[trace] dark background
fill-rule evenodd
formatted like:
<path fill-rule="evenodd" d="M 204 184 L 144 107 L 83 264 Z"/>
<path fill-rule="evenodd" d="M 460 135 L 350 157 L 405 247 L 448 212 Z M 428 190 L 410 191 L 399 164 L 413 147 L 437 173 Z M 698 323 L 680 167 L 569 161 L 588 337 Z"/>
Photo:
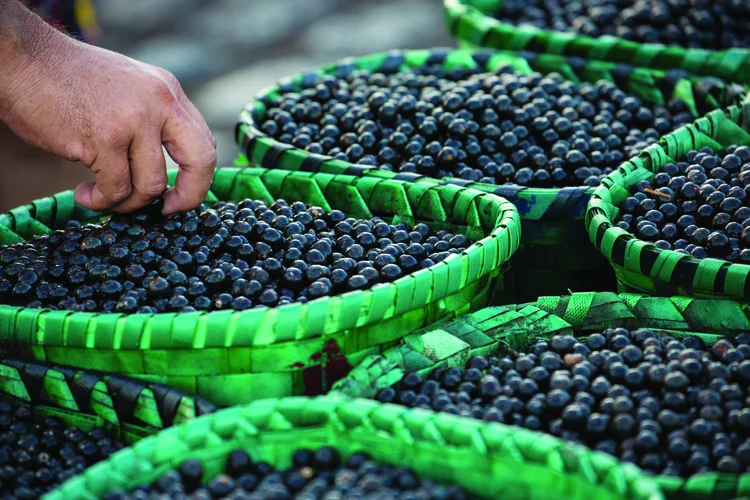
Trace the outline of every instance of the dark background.
<path fill-rule="evenodd" d="M 238 153 L 232 135 L 237 116 L 248 98 L 280 78 L 347 56 L 361 55 L 396 48 L 426 48 L 453 44 L 443 24 L 442 2 L 437 0 L 95 0 L 102 33 L 98 45 L 165 68 L 174 73 L 191 99 L 204 115 L 218 141 L 219 165 L 230 165 Z M 89 172 L 79 164 L 64 161 L 30 147 L 15 137 L 0 124 L 0 213 L 31 200 L 74 187 L 80 182 L 89 178 Z"/>

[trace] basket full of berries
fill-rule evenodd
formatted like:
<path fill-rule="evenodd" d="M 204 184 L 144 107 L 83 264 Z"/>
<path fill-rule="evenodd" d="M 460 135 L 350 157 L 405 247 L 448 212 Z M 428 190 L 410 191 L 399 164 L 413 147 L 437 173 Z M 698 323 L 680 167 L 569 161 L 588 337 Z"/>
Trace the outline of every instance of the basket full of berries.
<path fill-rule="evenodd" d="M 117 375 L 34 362 L 28 363 L 5 358 L 0 363 L 0 442 L 2 492 L 14 498 L 40 498 L 43 494 L 121 449 L 128 444 L 168 427 L 184 423 L 195 417 L 213 412 L 216 408 L 206 401 L 160 384 L 153 384 Z"/>
<path fill-rule="evenodd" d="M 121 373 L 171 385 L 225 406 L 265 397 L 323 392 L 363 355 L 386 347 L 421 326 L 486 306 L 503 268 L 521 240 L 518 215 L 513 205 L 497 196 L 455 186 L 415 185 L 402 181 L 299 172 L 228 168 L 217 170 L 207 203 L 197 211 L 163 217 L 158 203 L 135 215 L 106 217 L 75 206 L 71 191 L 38 201 L 0 216 L 0 314 L 0 348 L 20 357 Z"/>
<path fill-rule="evenodd" d="M 750 176 L 750 106 L 715 111 L 667 136 L 613 172 L 592 195 L 587 214 L 586 225 L 591 240 L 614 267 L 619 282 L 625 290 L 665 295 L 676 294 L 706 297 L 726 297 L 747 300 L 750 296 L 750 211 L 748 207 Z"/>
<path fill-rule="evenodd" d="M 283 80 L 253 98 L 242 113 L 236 132 L 242 154 L 253 164 L 268 168 L 388 178 L 426 184 L 442 181 L 500 195 L 515 204 L 524 222 L 523 248 L 516 256 L 503 292 L 515 302 L 524 297 L 564 293 L 573 285 L 578 290 L 615 288 L 615 280 L 606 262 L 588 242 L 580 221 L 592 191 L 619 164 L 673 130 L 710 110 L 743 98 L 744 87 L 692 77 L 684 72 L 668 72 L 545 54 L 436 49 L 392 52 L 347 59 Z"/>
<path fill-rule="evenodd" d="M 681 0 L 656 1 L 610 0 L 599 2 L 570 2 L 559 0 L 444 0 L 446 21 L 449 30 L 464 46 L 558 54 L 665 69 L 683 69 L 694 73 L 741 82 L 750 79 L 750 30 L 750 6 L 744 0 L 716 0 L 708 2 Z"/>
<path fill-rule="evenodd" d="M 113 500 L 187 495 L 202 498 L 246 497 L 251 498 L 363 498 L 488 499 L 504 498 L 524 500 L 543 497 L 556 500 L 576 498 L 655 500 L 663 498 L 655 482 L 631 464 L 624 464 L 609 456 L 522 429 L 515 429 L 499 424 L 489 424 L 422 410 L 411 410 L 394 405 L 332 397 L 296 398 L 260 401 L 228 409 L 148 438 L 77 476 L 49 495 L 49 500 L 103 498 Z"/>
<path fill-rule="evenodd" d="M 457 415 L 486 422 L 502 422 L 577 443 L 636 465 L 654 477 L 668 498 L 731 499 L 748 495 L 750 456 L 750 409 L 747 391 L 750 374 L 750 312 L 745 304 L 725 299 L 669 298 L 623 293 L 578 293 L 562 297 L 541 297 L 534 303 L 492 307 L 406 337 L 400 346 L 368 358 L 334 386 L 333 394 L 359 397 Z"/>

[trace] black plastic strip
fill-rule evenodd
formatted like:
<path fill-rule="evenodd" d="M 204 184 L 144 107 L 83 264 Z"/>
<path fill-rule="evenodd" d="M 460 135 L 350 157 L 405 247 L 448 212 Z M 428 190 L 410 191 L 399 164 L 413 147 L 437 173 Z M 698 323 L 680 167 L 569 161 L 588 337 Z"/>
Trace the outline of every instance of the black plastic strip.
<path fill-rule="evenodd" d="M 196 416 L 199 416 L 215 412 L 217 408 L 212 404 L 202 398 L 195 398 L 194 400 Z"/>
<path fill-rule="evenodd" d="M 49 367 L 35 363 L 28 363 L 20 372 L 21 377 L 32 401 L 35 402 L 40 400 L 40 398 L 44 383 L 44 378 Z"/>
<path fill-rule="evenodd" d="M 385 73 L 395 73 L 399 71 L 404 61 L 404 56 L 402 52 L 398 51 L 391 51 L 379 67 L 379 71 Z"/>
<path fill-rule="evenodd" d="M 281 156 L 284 152 L 288 150 L 293 149 L 293 146 L 285 144 L 277 143 L 273 143 L 265 153 L 261 161 L 261 166 L 271 169 L 277 168 L 277 164 Z"/>
<path fill-rule="evenodd" d="M 139 396 L 145 387 L 145 384 L 116 375 L 108 375 L 104 380 L 113 401 L 114 408 L 120 421 L 132 421 L 137 402 Z"/>
<path fill-rule="evenodd" d="M 678 261 L 673 270 L 670 281 L 672 285 L 683 288 L 689 288 L 693 286 L 693 282 L 698 268 L 698 260 L 691 258 L 684 258 Z"/>
<path fill-rule="evenodd" d="M 74 383 L 76 374 L 79 373 L 78 370 L 69 367 L 53 366 L 52 369 L 63 374 L 76 404 L 80 409 L 89 407 L 89 399 L 87 394 L 85 399 L 81 399 L 81 393 L 74 390 Z"/>
<path fill-rule="evenodd" d="M 472 57 L 476 64 L 484 69 L 486 67 L 490 59 L 494 54 L 494 52 L 489 50 L 478 50 L 472 53 Z"/>
<path fill-rule="evenodd" d="M 346 175 L 350 175 L 358 177 L 361 177 L 366 174 L 366 172 L 373 170 L 375 167 L 371 166 L 355 165 L 351 165 L 345 169 L 344 174 Z"/>
<path fill-rule="evenodd" d="M 570 198 L 575 193 L 573 188 L 564 188 L 560 189 L 550 205 L 545 212 L 544 219 L 557 220 L 566 216 L 564 209 L 567 205 Z"/>
<path fill-rule="evenodd" d="M 509 201 L 514 202 L 519 194 L 524 188 L 517 186 L 501 186 L 496 189 L 493 193 L 497 195 L 505 198 Z"/>
<path fill-rule="evenodd" d="M 536 53 L 545 53 L 548 51 L 547 46 L 543 37 L 537 36 L 533 36 L 524 48 L 525 51 Z"/>
<path fill-rule="evenodd" d="M 629 239 L 623 236 L 619 236 L 621 237 L 616 238 L 613 244 L 612 252 L 611 257 L 612 262 L 624 268 L 625 255 L 626 247 Z"/>
<path fill-rule="evenodd" d="M 607 225 L 605 224 L 600 224 L 597 229 L 596 240 L 595 246 L 598 248 L 601 248 L 602 242 L 607 229 Z"/>
<path fill-rule="evenodd" d="M 624 89 L 628 88 L 629 84 L 629 78 L 634 69 L 633 66 L 628 65 L 624 64 L 616 64 L 612 70 L 611 69 L 611 74 L 615 83 L 620 89 Z"/>
<path fill-rule="evenodd" d="M 331 157 L 323 155 L 311 153 L 308 154 L 301 164 L 300 169 L 301 171 L 312 172 L 317 172 L 321 164 L 331 159 Z"/>
<path fill-rule="evenodd" d="M 714 281 L 713 290 L 715 292 L 723 294 L 725 289 L 725 282 L 728 269 L 729 265 L 728 264 L 721 267 L 718 271 Z"/>
<path fill-rule="evenodd" d="M 98 382 L 102 380 L 102 376 L 100 373 L 88 371 L 84 371 L 77 376 L 71 385 L 71 391 L 80 409 L 84 411 L 91 409 L 90 403 L 91 397 L 91 393 Z"/>
<path fill-rule="evenodd" d="M 566 58 L 567 62 L 571 67 L 576 74 L 583 72 L 586 68 L 589 62 L 585 58 L 573 56 Z"/>
<path fill-rule="evenodd" d="M 539 57 L 539 53 L 536 52 L 530 49 L 531 50 L 522 50 L 515 54 L 516 56 L 525 59 L 533 68 L 536 63 Z"/>
<path fill-rule="evenodd" d="M 399 173 L 394 176 L 392 180 L 401 181 L 412 182 L 417 180 L 423 177 L 422 175 L 416 173 L 406 172 L 402 172 L 404 173 Z"/>
<path fill-rule="evenodd" d="M 174 389 L 168 387 L 162 384 L 151 384 L 150 388 L 154 394 L 160 417 L 164 426 L 167 427 L 172 425 L 176 416 L 180 403 L 184 395 L 183 393 Z"/>
<path fill-rule="evenodd" d="M 455 185 L 459 186 L 464 187 L 471 185 L 475 183 L 475 181 L 472 181 L 463 179 L 455 178 L 451 178 L 453 179 L 448 179 L 444 181 L 443 180 L 443 184 L 448 185 Z"/>
<path fill-rule="evenodd" d="M 446 48 L 438 48 L 432 50 L 430 54 L 426 60 L 425 65 L 430 65 L 443 64 L 447 57 L 447 55 L 454 49 Z"/>
<path fill-rule="evenodd" d="M 660 252 L 658 249 L 650 248 L 645 248 L 641 251 L 640 260 L 640 265 L 641 273 L 646 276 L 649 276 L 653 268 L 653 266 Z"/>

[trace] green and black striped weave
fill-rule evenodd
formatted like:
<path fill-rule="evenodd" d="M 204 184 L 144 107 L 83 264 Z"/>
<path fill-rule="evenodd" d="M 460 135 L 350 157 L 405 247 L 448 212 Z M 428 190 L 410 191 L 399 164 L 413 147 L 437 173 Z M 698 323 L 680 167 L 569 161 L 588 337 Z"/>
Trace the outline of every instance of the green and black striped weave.
<path fill-rule="evenodd" d="M 667 332 L 676 337 L 696 335 L 710 345 L 723 337 L 731 337 L 750 330 L 750 305 L 733 300 L 701 299 L 681 296 L 669 297 L 651 297 L 646 295 L 585 292 L 564 296 L 541 297 L 531 303 L 489 307 L 471 314 L 424 329 L 404 338 L 400 344 L 380 354 L 367 357 L 344 378 L 336 383 L 331 394 L 340 396 L 373 398 L 378 390 L 397 384 L 406 372 L 417 372 L 424 376 L 440 367 L 465 367 L 472 355 L 492 356 L 502 349 L 524 350 L 540 339 L 548 339 L 555 335 L 585 336 L 609 328 L 646 328 Z M 667 498 L 676 500 L 697 499 L 728 500 L 750 496 L 750 474 L 705 473 L 686 478 L 666 476 L 653 476 Z"/>
<path fill-rule="evenodd" d="M 312 71 L 286 78 L 249 101 L 241 115 L 235 131 L 241 154 L 251 163 L 265 168 L 377 177 L 413 182 L 433 182 L 430 178 L 415 173 L 396 173 L 380 170 L 376 167 L 352 164 L 324 155 L 311 153 L 273 139 L 259 129 L 268 108 L 285 92 L 300 90 L 312 84 L 321 75 L 344 77 L 356 70 L 367 70 L 392 73 L 430 65 L 440 65 L 447 69 L 479 67 L 490 72 L 507 63 L 522 73 L 540 72 L 544 74 L 555 72 L 574 82 L 606 80 L 613 81 L 622 89 L 639 97 L 648 103 L 663 104 L 674 97 L 684 100 L 695 117 L 699 116 L 710 110 L 734 103 L 743 98 L 746 88 L 736 85 L 727 85 L 716 79 L 700 79 L 682 71 L 667 72 L 599 61 L 588 61 L 579 57 L 567 57 L 529 52 L 511 53 L 483 50 L 432 49 L 428 50 L 393 51 L 356 58 L 347 58 Z M 558 189 L 530 188 L 511 185 L 498 186 L 449 178 L 446 183 L 467 186 L 504 197 L 516 205 L 523 220 L 553 220 L 582 219 L 593 188 L 573 187 Z"/>
<path fill-rule="evenodd" d="M 688 49 L 676 46 L 639 43 L 612 36 L 592 37 L 570 33 L 545 30 L 526 25 L 517 26 L 500 21 L 490 16 L 500 10 L 505 0 L 444 0 L 446 23 L 450 32 L 464 45 L 472 47 L 484 47 L 507 50 L 525 50 L 543 53 L 582 57 L 589 59 L 616 62 L 663 69 L 682 69 L 692 73 L 723 78 L 730 81 L 745 82 L 750 81 L 750 48 L 740 48 L 718 51 L 703 49 Z"/>
<path fill-rule="evenodd" d="M 87 429 L 97 426 L 103 426 L 113 431 L 128 443 L 165 428 L 186 422 L 196 417 L 215 412 L 215 406 L 201 398 L 188 395 L 181 391 L 161 384 L 145 382 L 114 374 L 35 362 L 28 362 L 5 358 L 0 361 L 0 398 L 32 406 L 37 415 L 56 415 L 72 425 Z"/>
<path fill-rule="evenodd" d="M 343 77 L 358 69 L 386 72 L 403 71 L 428 65 L 442 65 L 445 69 L 481 67 L 489 72 L 507 63 L 522 73 L 540 72 L 544 74 L 555 72 L 574 82 L 608 80 L 649 103 L 662 104 L 675 97 L 686 102 L 695 117 L 710 110 L 743 99 L 745 88 L 738 85 L 727 85 L 714 78 L 697 78 L 682 71 L 661 71 L 599 61 L 587 61 L 581 58 L 528 52 L 510 53 L 487 50 L 432 49 L 428 50 L 395 51 L 347 59 L 282 80 L 250 101 L 241 115 L 236 133 L 241 152 L 237 165 L 256 164 L 272 169 L 321 172 L 400 181 L 423 185 L 431 185 L 440 181 L 416 174 L 386 172 L 372 166 L 357 165 L 302 150 L 279 142 L 263 133 L 259 128 L 268 109 L 282 93 L 301 89 L 311 84 L 321 74 Z M 572 187 L 557 189 L 533 188 L 510 185 L 499 186 L 455 179 L 444 180 L 445 185 L 468 186 L 482 192 L 496 194 L 512 202 L 518 210 L 524 225 L 522 247 L 514 258 L 499 295 L 501 301 L 513 303 L 533 299 L 540 295 L 564 294 L 572 287 L 574 291 L 597 290 L 615 290 L 615 280 L 609 265 L 588 242 L 581 221 L 594 188 Z"/>
<path fill-rule="evenodd" d="M 725 111 L 718 110 L 662 138 L 659 143 L 648 147 L 637 157 L 627 162 L 605 179 L 592 195 L 585 220 L 590 239 L 613 266 L 619 282 L 625 290 L 660 295 L 685 295 L 701 297 L 727 297 L 746 300 L 750 299 L 750 265 L 736 264 L 713 258 L 699 259 L 670 250 L 661 250 L 654 245 L 643 241 L 614 225 L 620 206 L 636 183 L 645 179 L 650 180 L 667 163 L 679 161 L 691 150 L 710 147 L 719 152 L 731 144 L 750 145 L 750 104 L 743 107 L 732 106 Z"/>

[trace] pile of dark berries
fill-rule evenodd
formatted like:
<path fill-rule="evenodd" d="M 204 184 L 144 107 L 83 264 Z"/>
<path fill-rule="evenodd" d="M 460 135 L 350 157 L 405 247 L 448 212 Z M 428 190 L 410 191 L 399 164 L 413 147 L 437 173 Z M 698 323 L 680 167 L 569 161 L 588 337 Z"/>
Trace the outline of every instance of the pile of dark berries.
<path fill-rule="evenodd" d="M 451 177 L 493 184 L 512 184 L 541 187 L 594 186 L 614 168 L 665 134 L 693 119 L 683 101 L 673 98 L 666 106 L 645 104 L 637 97 L 628 95 L 610 81 L 575 84 L 554 73 L 546 76 L 538 73 L 520 74 L 507 64 L 492 73 L 483 73 L 480 68 L 447 70 L 434 66 L 390 74 L 356 71 L 343 78 L 320 75 L 301 90 L 284 92 L 271 103 L 260 124 L 262 132 L 280 141 L 316 154 L 325 154 L 340 160 L 396 172 L 416 173 L 435 178 Z"/>
<path fill-rule="evenodd" d="M 242 310 L 259 306 L 274 306 L 306 301 L 331 294 L 366 289 L 378 283 L 387 283 L 461 252 L 473 242 L 463 235 L 442 230 L 434 232 L 423 222 L 411 227 L 401 223 L 392 225 L 377 217 L 370 220 L 354 220 L 337 209 L 327 212 L 319 207 L 279 200 L 268 206 L 260 201 L 221 202 L 210 208 L 162 217 L 159 200 L 137 215 L 113 217 L 100 225 L 83 225 L 71 221 L 66 228 L 21 244 L 0 247 L 0 303 L 31 308 L 45 308 L 56 310 L 140 313 L 208 311 L 227 309 Z"/>
<path fill-rule="evenodd" d="M 202 478 L 204 471 L 201 462 L 196 459 L 190 459 L 182 463 L 177 470 L 169 471 L 152 484 L 140 486 L 128 494 L 120 489 L 109 493 L 104 500 L 142 500 L 167 498 L 206 499 L 239 498 L 250 500 L 286 500 L 294 498 L 299 500 L 338 499 L 389 499 L 462 500 L 468 498 L 464 490 L 457 487 L 448 487 L 439 485 L 430 480 L 422 479 L 412 470 L 377 464 L 367 454 L 360 452 L 352 454 L 344 464 L 335 448 L 324 447 L 315 451 L 300 449 L 293 454 L 292 468 L 280 472 L 266 462 L 254 462 L 245 451 L 239 450 L 230 453 L 223 473 L 204 483 Z"/>
<path fill-rule="evenodd" d="M 46 492 L 75 475 L 79 474 L 93 464 L 107 458 L 114 452 L 122 448 L 122 444 L 112 439 L 107 431 L 101 428 L 95 428 L 88 432 L 84 432 L 76 427 L 68 426 L 58 417 L 47 417 L 36 423 L 31 408 L 24 406 L 15 406 L 7 402 L 0 402 L 0 497 L 27 500 L 38 499 Z"/>
<path fill-rule="evenodd" d="M 528 24 L 544 29 L 576 33 L 593 37 L 608 35 L 643 43 L 657 43 L 687 47 L 719 50 L 740 47 L 744 48 L 750 46 L 750 3 L 744 0 L 514 0 L 506 0 L 495 16 L 500 20 L 514 24 Z"/>
<path fill-rule="evenodd" d="M 379 390 L 377 400 L 519 426 L 543 432 L 605 452 L 637 465 L 651 473 L 684 477 L 705 472 L 745 473 L 750 471 L 750 347 L 750 334 L 742 333 L 735 340 L 721 339 L 708 348 L 699 337 L 691 336 L 680 339 L 646 329 L 630 331 L 618 327 L 580 340 L 570 336 L 554 336 L 549 341 L 539 340 L 525 353 L 510 353 L 501 357 L 473 356 L 465 369 L 440 367 L 424 379 L 416 373 L 407 373 L 396 387 Z"/>
<path fill-rule="evenodd" d="M 636 192 L 622 203 L 616 225 L 645 241 L 653 242 L 658 248 L 672 250 L 698 258 L 712 257 L 738 263 L 750 264 L 750 148 L 743 146 L 729 146 L 723 154 L 718 154 L 709 148 L 688 152 L 684 162 L 666 164 L 651 182 L 643 180 L 636 185 Z"/>

